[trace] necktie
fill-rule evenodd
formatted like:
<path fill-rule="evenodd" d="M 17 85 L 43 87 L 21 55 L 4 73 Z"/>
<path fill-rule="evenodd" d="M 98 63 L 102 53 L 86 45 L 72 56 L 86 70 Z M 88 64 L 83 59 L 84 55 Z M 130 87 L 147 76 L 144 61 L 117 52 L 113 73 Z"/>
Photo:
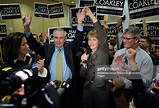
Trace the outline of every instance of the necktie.
<path fill-rule="evenodd" d="M 63 76 L 62 73 L 62 56 L 61 49 L 58 49 L 58 53 L 56 57 L 56 80 L 58 80 L 62 82 L 63 78 L 61 77 Z"/>

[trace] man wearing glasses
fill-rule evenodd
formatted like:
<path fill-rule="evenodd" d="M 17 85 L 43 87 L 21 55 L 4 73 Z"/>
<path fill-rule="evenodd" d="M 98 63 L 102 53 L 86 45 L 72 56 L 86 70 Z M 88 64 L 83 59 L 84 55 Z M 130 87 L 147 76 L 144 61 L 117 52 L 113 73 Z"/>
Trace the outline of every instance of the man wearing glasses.
<path fill-rule="evenodd" d="M 125 84 L 125 87 L 124 92 L 128 102 L 130 102 L 133 97 L 132 88 L 132 84 L 131 80 L 134 79 L 142 79 L 143 83 L 146 88 L 150 86 L 151 81 L 153 74 L 153 65 L 152 61 L 150 57 L 144 50 L 139 47 L 140 32 L 139 28 L 135 27 L 130 27 L 126 29 L 125 30 L 122 38 L 123 40 L 124 48 L 119 50 L 115 53 L 114 59 L 111 66 L 112 67 L 118 68 L 117 75 L 120 78 L 122 78 Z"/>

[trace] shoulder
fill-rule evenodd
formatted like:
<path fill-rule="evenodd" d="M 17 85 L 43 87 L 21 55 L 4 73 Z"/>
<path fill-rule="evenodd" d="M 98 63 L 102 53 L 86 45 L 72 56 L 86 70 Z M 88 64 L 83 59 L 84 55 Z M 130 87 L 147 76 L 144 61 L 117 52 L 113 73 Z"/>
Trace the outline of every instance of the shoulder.
<path fill-rule="evenodd" d="M 140 58 L 151 59 L 151 58 L 147 52 L 140 48 L 137 52 L 136 55 Z"/>

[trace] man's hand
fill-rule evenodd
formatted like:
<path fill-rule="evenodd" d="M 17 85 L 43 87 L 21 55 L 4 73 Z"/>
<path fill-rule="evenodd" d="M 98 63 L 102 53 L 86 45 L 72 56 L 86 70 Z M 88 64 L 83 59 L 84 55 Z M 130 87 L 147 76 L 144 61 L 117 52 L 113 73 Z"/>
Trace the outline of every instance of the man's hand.
<path fill-rule="evenodd" d="M 26 26 L 30 26 L 32 18 L 31 14 L 32 13 L 28 14 L 22 18 L 22 22 L 24 27 Z"/>
<path fill-rule="evenodd" d="M 18 89 L 12 94 L 20 95 L 24 95 L 25 94 L 24 85 L 23 83 L 21 86 L 22 87 Z"/>
<path fill-rule="evenodd" d="M 130 63 L 132 61 L 135 61 L 136 54 L 136 50 L 135 50 L 131 48 L 130 48 L 126 50 L 126 54 L 128 59 L 129 59 Z"/>
<path fill-rule="evenodd" d="M 113 93 L 117 93 L 115 92 L 121 93 L 125 86 L 124 81 L 122 79 L 118 78 L 114 78 L 113 80 L 108 80 L 110 88 Z"/>
<path fill-rule="evenodd" d="M 86 15 L 84 10 L 82 8 L 82 12 L 81 10 L 80 8 L 77 14 L 78 23 L 82 23 Z"/>
<path fill-rule="evenodd" d="M 130 62 L 131 66 L 131 70 L 135 71 L 135 70 L 139 69 L 137 67 L 137 64 L 135 60 L 136 54 L 136 50 L 135 50 L 131 48 L 130 48 L 126 50 L 126 55 Z"/>
<path fill-rule="evenodd" d="M 115 60 L 115 66 L 116 68 L 120 67 L 118 68 L 123 68 L 125 63 L 125 61 L 121 59 L 123 58 L 119 55 L 118 55 Z"/>
<path fill-rule="evenodd" d="M 132 100 L 129 104 L 129 108 L 136 108 L 134 105 L 134 103 L 133 98 Z"/>
<path fill-rule="evenodd" d="M 159 90 L 159 86 L 154 83 L 152 83 L 151 86 L 151 88 Z"/>

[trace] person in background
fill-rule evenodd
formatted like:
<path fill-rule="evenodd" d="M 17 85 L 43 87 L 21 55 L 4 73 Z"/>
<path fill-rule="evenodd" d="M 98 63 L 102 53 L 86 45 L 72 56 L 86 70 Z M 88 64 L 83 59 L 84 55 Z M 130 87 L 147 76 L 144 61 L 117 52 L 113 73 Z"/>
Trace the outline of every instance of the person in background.
<path fill-rule="evenodd" d="M 140 31 L 138 27 L 129 27 L 124 31 L 123 35 L 122 39 L 123 39 L 124 48 L 119 50 L 115 53 L 114 59 L 112 63 L 111 67 L 115 68 L 119 68 L 121 70 L 116 70 L 119 78 L 122 78 L 125 84 L 125 86 L 124 93 L 126 97 L 128 102 L 130 102 L 131 101 L 133 96 L 132 91 L 132 83 L 129 79 L 129 77 L 127 77 L 123 74 L 126 74 L 127 71 L 131 73 L 132 72 L 136 71 L 141 74 L 141 77 L 143 82 L 145 86 L 145 87 L 149 87 L 150 85 L 151 80 L 153 76 L 153 65 L 152 61 L 150 57 L 144 50 L 139 47 Z M 136 70 L 132 70 L 133 66 L 137 66 Z M 123 73 L 121 74 L 117 72 L 119 72 Z"/>
<path fill-rule="evenodd" d="M 146 51 L 151 58 L 153 62 L 154 67 L 153 70 L 154 71 L 153 74 L 153 79 L 156 75 L 156 70 L 158 63 L 158 61 L 154 54 L 150 53 L 151 39 L 148 37 L 141 37 L 139 43 L 140 48 L 141 48 Z"/>
<path fill-rule="evenodd" d="M 29 80 L 29 86 L 26 87 L 27 89 L 26 93 L 22 93 L 21 91 L 24 91 L 24 86 L 16 91 L 15 93 L 15 97 L 17 97 L 17 107 L 21 107 L 21 99 L 24 97 L 19 95 L 24 95 L 28 96 L 33 94 L 31 93 L 33 93 L 41 88 L 41 86 L 47 82 L 48 77 L 48 73 L 46 69 L 44 67 L 44 59 L 40 60 L 36 60 L 32 58 L 35 58 L 31 56 L 30 55 L 28 51 L 29 46 L 28 46 L 26 38 L 24 34 L 25 33 L 18 32 L 14 32 L 9 34 L 8 34 L 5 40 L 4 41 L 4 53 L 6 60 L 4 64 L 3 63 L 2 68 L 8 67 L 12 67 L 13 68 L 13 72 L 20 68 L 29 64 L 33 64 L 31 63 L 36 62 L 38 70 L 38 75 L 34 75 L 32 80 Z M 33 99 L 34 95 L 32 97 L 28 99 L 28 105 L 34 106 L 32 105 L 38 105 L 39 103 L 40 102 Z M 33 74 L 37 72 L 33 71 Z M 30 103 L 30 101 L 33 101 L 33 103 Z"/>
<path fill-rule="evenodd" d="M 118 50 L 117 46 L 118 42 L 117 36 L 115 34 L 111 34 L 109 38 L 109 44 L 113 46 L 115 51 L 117 51 Z"/>
<path fill-rule="evenodd" d="M 111 65 L 114 58 L 115 50 L 114 51 L 114 46 L 113 45 L 109 45 L 109 65 Z"/>
<path fill-rule="evenodd" d="M 89 53 L 84 53 L 81 57 L 82 64 L 80 72 L 81 77 L 82 77 L 85 79 L 83 89 L 83 108 L 115 108 L 116 106 L 114 100 L 113 95 L 107 83 L 107 80 L 105 79 L 99 79 L 95 78 L 95 67 L 99 65 L 109 65 L 109 54 L 107 35 L 105 30 L 98 20 L 97 20 L 92 12 L 89 8 L 90 7 L 85 7 L 83 8 L 86 13 L 91 19 L 93 23 L 94 29 L 88 32 L 87 36 L 88 40 L 88 44 L 90 48 L 92 51 Z"/>
<path fill-rule="evenodd" d="M 54 43 L 50 44 L 46 43 L 43 45 L 41 45 L 38 43 L 36 41 L 33 37 L 29 27 L 31 22 L 31 16 L 30 14 L 26 16 L 22 19 L 23 21 L 24 31 L 26 34 L 26 38 L 27 36 L 28 43 L 31 49 L 35 51 L 43 57 L 41 58 L 45 58 L 45 67 L 49 70 L 50 76 L 50 81 L 58 80 L 59 82 L 59 79 L 61 83 L 70 79 L 71 86 L 70 87 L 61 98 L 62 106 L 62 108 L 74 108 L 77 106 L 74 106 L 76 94 L 76 86 L 76 74 L 74 64 L 74 59 L 76 54 L 80 48 L 83 38 L 83 27 L 82 23 L 85 17 L 85 13 L 83 10 L 79 10 L 77 14 L 77 28 L 75 36 L 75 39 L 71 42 L 67 44 L 68 43 L 65 43 L 67 38 L 66 36 L 66 32 L 64 29 L 60 28 L 55 29 L 53 33 L 54 39 Z M 60 63 L 61 68 L 59 68 L 59 65 L 55 64 L 59 62 L 59 61 L 61 61 L 61 65 Z M 57 58 L 58 56 L 60 53 L 61 57 L 59 58 Z"/>
<path fill-rule="evenodd" d="M 152 108 L 150 107 L 154 108 L 158 108 L 159 106 L 159 74 L 157 74 L 153 80 L 152 79 L 151 85 L 148 90 L 144 89 L 144 84 L 143 86 L 142 80 L 138 79 L 139 80 L 132 80 L 133 89 L 134 93 L 133 91 L 134 96 L 133 100 L 129 103 L 129 108 Z"/>

